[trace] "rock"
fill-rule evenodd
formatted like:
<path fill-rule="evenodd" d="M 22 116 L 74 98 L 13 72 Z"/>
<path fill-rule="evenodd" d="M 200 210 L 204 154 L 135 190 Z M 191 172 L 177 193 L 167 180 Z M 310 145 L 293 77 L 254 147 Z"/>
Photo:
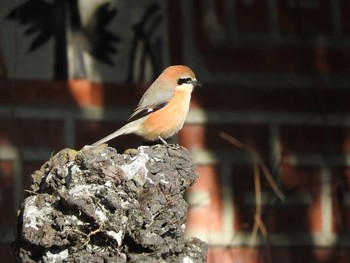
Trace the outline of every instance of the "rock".
<path fill-rule="evenodd" d="M 148 147 L 144 146 L 119 154 L 113 148 L 104 145 L 97 147 L 87 146 L 79 151 L 65 149 L 54 156 L 32 175 L 31 191 L 24 201 L 18 217 L 17 235 L 14 247 L 16 262 L 206 262 L 207 245 L 198 239 L 192 238 L 187 240 L 183 237 L 188 207 L 183 197 L 185 190 L 194 183 L 197 175 L 190 153 L 185 149 L 176 145 L 156 145 Z"/>

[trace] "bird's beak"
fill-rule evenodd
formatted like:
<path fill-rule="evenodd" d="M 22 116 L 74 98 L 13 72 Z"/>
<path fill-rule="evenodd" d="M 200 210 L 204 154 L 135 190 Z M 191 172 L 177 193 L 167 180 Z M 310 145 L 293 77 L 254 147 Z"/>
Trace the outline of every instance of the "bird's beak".
<path fill-rule="evenodd" d="M 192 83 L 194 87 L 200 87 L 198 88 L 202 87 L 202 85 L 199 81 L 195 80 L 193 80 Z"/>

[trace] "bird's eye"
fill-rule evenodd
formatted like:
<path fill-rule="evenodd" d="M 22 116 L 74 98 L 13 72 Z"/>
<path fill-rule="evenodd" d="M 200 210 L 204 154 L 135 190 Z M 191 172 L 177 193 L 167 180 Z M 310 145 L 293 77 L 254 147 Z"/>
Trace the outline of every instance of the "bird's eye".
<path fill-rule="evenodd" d="M 192 80 L 191 78 L 179 78 L 177 82 L 178 85 L 181 85 L 187 83 L 185 84 L 189 84 L 193 81 Z"/>

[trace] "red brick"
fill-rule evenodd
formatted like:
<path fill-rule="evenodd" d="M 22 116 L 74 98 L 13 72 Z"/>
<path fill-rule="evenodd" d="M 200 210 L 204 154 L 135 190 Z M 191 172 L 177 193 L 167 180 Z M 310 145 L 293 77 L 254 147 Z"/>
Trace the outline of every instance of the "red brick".
<path fill-rule="evenodd" d="M 181 132 L 179 136 L 180 144 L 189 149 L 196 149 L 200 148 L 214 151 L 223 150 L 238 150 L 237 146 L 231 144 L 219 136 L 220 132 L 224 132 L 234 137 L 238 140 L 248 145 L 256 150 L 263 157 L 268 155 L 268 144 L 267 140 L 268 136 L 268 131 L 266 126 L 262 125 L 249 125 L 251 124 L 243 125 L 234 125 L 230 124 L 226 125 L 219 125 L 213 124 L 208 126 L 198 125 L 186 125 Z"/>
<path fill-rule="evenodd" d="M 231 87 L 206 83 L 204 88 L 195 91 L 192 97 L 192 108 L 202 108 L 206 110 L 225 110 L 248 111 L 283 111 L 310 112 L 310 121 L 314 117 L 318 117 L 322 112 L 333 113 L 341 113 L 350 112 L 350 105 L 347 101 L 348 94 L 348 90 L 327 90 L 319 86 L 315 87 L 300 88 L 296 86 L 286 87 L 273 87 L 265 86 L 258 90 L 243 86 L 239 86 Z M 309 119 L 304 122 L 309 122 Z"/>
<path fill-rule="evenodd" d="M 349 64 L 350 53 L 348 48 L 322 48 L 309 45 L 270 45 L 266 44 L 256 45 L 255 43 L 249 44 L 232 43 L 231 39 L 216 41 L 211 37 L 204 22 L 205 20 L 203 10 L 202 1 L 193 1 L 194 11 L 194 35 L 196 48 L 201 55 L 207 68 L 214 72 L 230 72 L 234 71 L 239 72 L 277 73 L 324 74 L 350 74 L 350 62 Z M 332 29 L 332 24 L 330 20 L 330 12 L 329 1 L 319 1 L 319 6 L 316 10 L 310 9 L 306 9 L 298 13 L 296 8 L 288 8 L 288 1 L 278 1 L 280 25 L 283 32 L 288 33 L 304 34 L 313 33 L 325 33 L 330 34 Z M 250 16 L 245 16 L 244 11 L 242 14 L 243 19 L 253 21 L 261 19 L 265 9 L 260 7 L 255 10 L 262 13 L 254 19 L 249 20 Z M 255 6 L 259 5 L 263 6 L 265 1 L 254 1 L 254 7 L 250 9 L 245 7 L 253 15 Z M 254 25 L 250 25 L 246 22 L 248 28 L 254 28 Z M 263 25 L 265 23 L 249 22 L 255 24 Z M 241 16 L 238 12 L 237 17 Z"/>
<path fill-rule="evenodd" d="M 321 193 L 320 169 L 316 168 L 294 168 L 287 165 L 283 165 L 281 171 L 281 183 L 287 198 L 295 193 L 306 193 L 311 195 L 312 201 L 311 205 L 304 205 L 296 206 L 294 211 L 291 207 L 290 211 L 285 211 L 288 213 L 293 213 L 296 215 L 293 217 L 291 216 L 289 220 L 294 219 L 297 223 L 302 217 L 302 222 L 296 224 L 296 228 L 305 231 L 317 232 L 321 231 L 322 227 Z M 276 228 L 281 228 L 285 227 L 286 222 L 293 223 L 288 221 L 288 217 L 286 217 L 286 220 L 279 220 L 277 215 L 276 219 L 278 220 L 277 223 Z M 288 204 L 287 208 L 290 207 Z"/>
<path fill-rule="evenodd" d="M 222 210 L 219 210 L 219 207 L 213 204 L 209 205 L 211 206 L 205 207 L 190 207 L 188 211 L 186 227 L 187 231 L 192 231 L 196 230 L 201 231 L 218 231 L 222 230 L 223 217 Z"/>
<path fill-rule="evenodd" d="M 235 215 L 234 222 L 235 222 L 234 229 L 237 231 L 251 231 L 254 223 L 255 206 L 247 205 L 245 203 L 245 195 L 248 193 L 254 193 L 254 183 L 253 166 L 235 166 L 231 168 L 233 169 L 232 180 L 233 185 L 232 186 L 233 191 L 234 215 Z M 262 190 L 267 190 L 266 188 L 267 184 L 266 180 L 261 176 L 261 180 Z"/>
<path fill-rule="evenodd" d="M 281 138 L 283 147 L 285 152 L 300 152 L 323 153 L 331 154 L 332 153 L 350 153 L 350 128 L 344 127 L 321 127 L 317 126 L 311 127 L 303 126 L 302 124 L 299 126 L 282 126 L 280 130 L 281 132 Z M 307 121 L 305 120 L 305 126 Z"/>
<path fill-rule="evenodd" d="M 213 72 L 224 72 L 228 73 L 233 71 L 237 72 L 262 73 L 283 73 L 318 74 L 349 74 L 350 70 L 349 61 L 350 54 L 349 49 L 345 48 L 340 49 L 328 48 L 323 48 L 308 46 L 283 46 L 261 45 L 257 47 L 248 45 L 242 46 L 233 45 L 223 46 L 212 44 L 208 36 L 200 34 L 197 48 L 202 55 L 207 67 Z"/>
<path fill-rule="evenodd" d="M 341 201 L 338 200 L 340 199 L 337 199 L 333 200 L 333 209 L 334 213 L 333 214 L 334 224 L 334 228 L 333 228 L 336 233 L 346 234 L 349 235 L 350 231 L 350 225 L 349 221 L 350 215 L 350 209 L 347 204 L 347 206 L 341 206 Z"/>
<path fill-rule="evenodd" d="M 302 1 L 295 1 L 295 8 L 288 5 L 292 1 L 278 0 L 277 3 L 279 22 L 279 26 L 283 34 L 284 33 L 296 33 L 301 35 L 309 33 L 317 33 L 330 34 L 332 30 L 332 22 L 330 1 L 314 1 L 316 4 L 316 8 L 302 7 L 303 4 Z M 301 6 L 298 8 L 298 2 L 301 2 Z"/>
<path fill-rule="evenodd" d="M 262 248 L 220 247 L 210 247 L 208 251 L 207 262 L 210 263 L 229 263 L 236 262 L 259 263 L 281 262 L 286 263 L 302 262 L 313 263 L 331 263 L 335 262 L 340 263 L 347 263 L 350 255 L 348 248 L 321 248 L 299 247 L 266 248 Z"/>
<path fill-rule="evenodd" d="M 94 97 L 96 101 L 100 101 L 101 94 L 97 92 L 96 93 L 97 88 L 96 86 L 94 90 L 91 84 L 89 81 L 85 80 L 77 80 L 73 81 L 70 81 L 67 86 L 68 86 L 69 91 L 74 100 L 76 105 L 81 106 L 93 105 L 92 100 Z M 92 92 L 95 91 L 93 96 Z"/>
<path fill-rule="evenodd" d="M 19 80 L 13 80 L 9 81 L 2 81 L 1 83 L 2 89 L 0 89 L 0 103 L 20 103 L 28 105 L 29 104 L 51 105 L 54 104 L 75 104 L 75 100 L 69 90 L 68 82 L 58 81 L 35 81 L 27 80 L 29 81 Z"/>
<path fill-rule="evenodd" d="M 216 23 L 217 22 L 218 22 L 222 29 L 228 29 L 230 20 L 229 19 L 230 15 L 227 11 L 227 8 L 224 0 L 216 0 L 218 1 L 214 1 L 212 10 L 211 10 L 215 16 Z"/>
<path fill-rule="evenodd" d="M 348 48 L 333 48 L 331 49 L 323 49 L 323 54 L 322 54 L 324 62 L 322 63 L 326 64 L 327 69 L 328 68 L 326 72 L 321 70 L 316 70 L 316 72 L 321 73 L 331 73 L 339 75 L 340 74 L 345 74 L 345 75 L 349 74 L 350 70 L 350 65 L 349 61 L 350 55 L 350 49 Z M 314 50 L 320 50 L 318 49 L 320 48 L 316 49 Z"/>
<path fill-rule="evenodd" d="M 12 145 L 28 147 L 47 147 L 51 148 L 55 150 L 59 150 L 64 147 L 63 136 L 63 121 L 50 120 L 2 120 L 0 128 L 0 144 L 5 145 Z"/>
<path fill-rule="evenodd" d="M 320 204 L 316 203 L 310 207 L 302 205 L 296 205 L 284 207 L 274 208 L 267 210 L 266 215 L 263 221 L 267 228 L 269 233 L 293 233 L 297 232 L 310 233 L 321 232 L 321 221 L 322 221 L 320 209 Z"/>
<path fill-rule="evenodd" d="M 319 195 L 320 189 L 320 169 L 311 167 L 303 168 L 298 168 L 292 167 L 288 165 L 283 164 L 281 167 L 281 174 L 280 179 L 285 191 L 290 191 L 292 192 L 297 191 L 310 193 L 315 197 Z"/>
<path fill-rule="evenodd" d="M 334 231 L 340 233 L 345 233 L 350 234 L 350 224 L 349 220 L 350 216 L 350 207 L 348 201 L 345 196 L 350 196 L 350 168 L 339 167 L 334 169 L 332 175 L 332 198 L 334 221 Z"/>
<path fill-rule="evenodd" d="M 202 165 L 197 167 L 197 170 L 199 174 L 199 177 L 196 182 L 188 191 L 194 193 L 198 192 L 207 193 L 209 196 L 209 206 L 202 207 L 202 206 L 197 207 L 193 206 L 189 207 L 187 222 L 186 226 L 187 230 L 214 231 L 218 231 L 222 230 L 223 217 L 222 194 L 222 189 L 220 183 L 218 167 L 207 165 Z"/>
<path fill-rule="evenodd" d="M 10 161 L 4 161 L 0 160 L 0 211 L 7 211 L 0 214 L 0 228 L 7 229 L 13 229 L 15 219 L 14 194 L 14 164 Z"/>
<path fill-rule="evenodd" d="M 129 106 L 133 108 L 135 107 L 142 96 L 144 92 L 145 92 L 149 85 L 147 84 L 126 84 L 104 83 L 99 84 L 94 82 L 93 89 L 93 98 L 92 96 L 93 105 L 114 106 L 118 107 L 125 106 Z M 99 93 L 99 100 L 95 99 L 96 97 L 94 93 Z M 98 92 L 95 90 L 99 90 Z"/>
<path fill-rule="evenodd" d="M 269 28 L 269 15 L 267 7 L 267 1 L 265 0 L 256 1 L 252 1 L 252 5 L 248 5 L 244 4 L 244 0 L 239 1 L 235 1 L 236 5 L 236 15 L 237 15 L 236 19 L 237 27 L 238 31 L 249 32 L 267 32 Z M 218 14 L 218 18 L 222 14 Z"/>
<path fill-rule="evenodd" d="M 340 248 L 321 248 L 299 247 L 292 247 L 290 248 L 271 249 L 271 253 L 273 262 L 284 262 L 289 263 L 297 262 L 320 263 L 334 263 L 332 262 L 343 263 L 348 262 L 349 256 L 350 255 L 347 248 L 338 249 Z"/>
<path fill-rule="evenodd" d="M 20 80 L 15 80 L 11 81 L 1 81 L 0 84 L 0 103 L 9 104 L 42 105 L 66 105 L 87 106 L 116 105 L 116 106 L 136 104 L 144 91 L 147 85 L 121 84 L 103 83 L 96 83 L 85 80 L 57 81 L 42 81 Z"/>
<path fill-rule="evenodd" d="M 209 247 L 208 253 L 207 256 L 207 263 L 228 263 L 237 262 L 258 263 L 265 263 L 264 256 L 264 250 L 262 249 L 243 248 L 221 247 Z"/>
<path fill-rule="evenodd" d="M 48 103 L 50 102 L 46 99 L 54 94 L 53 98 L 59 101 L 63 98 L 68 101 L 73 99 L 67 93 L 66 85 L 60 82 L 36 81 L 16 81 L 12 80 L 10 81 L 1 81 L 0 98 L 0 103 L 10 103 L 8 104 L 17 103 L 21 103 L 30 104 L 34 102 Z"/>
<path fill-rule="evenodd" d="M 10 244 L 0 244 L 0 248 L 1 262 L 4 263 L 12 263 L 14 262 L 14 258 L 11 246 Z"/>
<path fill-rule="evenodd" d="M 321 231 L 321 221 L 320 184 L 319 171 L 316 169 L 296 169 L 289 167 L 283 167 L 280 180 L 282 185 L 281 187 L 286 195 L 286 197 L 293 197 L 293 194 L 302 193 L 311 194 L 312 205 L 305 204 L 283 205 L 283 202 L 271 203 L 267 206 L 263 206 L 263 220 L 269 232 L 292 232 L 299 231 L 307 233 L 308 231 L 317 232 Z M 236 166 L 232 168 L 234 172 L 233 177 L 234 209 L 235 209 L 235 229 L 239 230 L 250 231 L 254 223 L 255 205 L 249 205 L 245 204 L 245 195 L 248 193 L 255 194 L 253 167 L 238 167 Z M 262 173 L 260 171 L 261 190 L 274 196 L 273 191 Z"/>
<path fill-rule="evenodd" d="M 235 1 L 235 22 L 237 26 L 238 31 L 245 32 L 259 32 L 264 31 L 265 33 L 268 29 L 269 17 L 268 18 L 267 5 L 266 0 L 259 1 L 255 1 L 250 5 L 245 4 L 246 1 Z M 231 21 L 230 17 L 233 14 L 226 12 L 229 10 L 225 4 L 226 1 L 218 0 L 213 2 L 213 15 L 215 15 L 215 19 L 223 30 L 227 30 Z M 196 9 L 200 7 L 195 3 Z"/>
<path fill-rule="evenodd" d="M 181 2 L 177 1 L 168 1 L 167 6 L 168 16 L 165 16 L 169 19 L 167 21 L 168 29 L 168 33 L 169 57 L 172 65 L 184 64 L 183 60 L 182 41 L 183 32 L 182 34 L 182 19 L 178 19 L 184 15 L 181 12 Z"/>
<path fill-rule="evenodd" d="M 220 184 L 220 171 L 218 167 L 219 166 L 211 165 L 198 165 L 197 167 L 197 171 L 199 175 L 199 176 L 194 185 L 192 185 L 189 189 L 190 193 L 192 191 L 198 191 L 209 192 L 211 196 L 221 196 L 221 194 L 220 194 L 222 190 Z"/>
<path fill-rule="evenodd" d="M 196 47 L 201 53 L 206 63 L 206 66 L 214 72 L 226 72 L 228 73 L 233 71 L 242 73 L 247 72 L 272 73 L 270 72 L 281 73 L 305 73 L 313 69 L 311 66 L 304 62 L 313 60 L 313 54 L 312 49 L 303 47 L 290 47 L 268 46 L 251 47 L 247 45 L 243 47 L 239 46 L 227 46 L 229 47 L 216 46 L 209 43 L 210 39 L 206 36 L 202 36 L 204 43 Z"/>
<path fill-rule="evenodd" d="M 180 144 L 185 147 L 192 150 L 199 149 L 204 149 L 206 146 L 206 126 L 202 125 L 185 125 L 178 135 L 179 141 Z"/>
<path fill-rule="evenodd" d="M 344 1 L 344 0 L 338 2 L 339 6 L 339 10 L 341 15 L 341 31 L 344 35 L 348 36 L 350 33 L 350 26 L 349 22 L 350 10 L 350 2 L 348 1 Z"/>

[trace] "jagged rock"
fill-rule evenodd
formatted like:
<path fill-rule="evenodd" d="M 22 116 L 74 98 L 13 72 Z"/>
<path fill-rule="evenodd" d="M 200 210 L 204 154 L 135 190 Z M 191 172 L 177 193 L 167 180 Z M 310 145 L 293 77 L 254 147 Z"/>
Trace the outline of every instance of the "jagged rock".
<path fill-rule="evenodd" d="M 80 152 L 69 149 L 62 150 L 43 165 L 40 170 L 33 173 L 30 195 L 24 200 L 18 219 L 18 231 L 15 247 L 16 262 L 205 262 L 207 245 L 198 239 L 192 238 L 187 240 L 183 237 L 187 213 L 187 205 L 183 197 L 184 192 L 197 178 L 194 164 L 188 151 L 177 145 L 157 145 L 149 147 L 144 146 L 129 151 L 123 154 L 118 154 L 115 149 L 104 145 L 97 147 L 86 146 Z"/>

